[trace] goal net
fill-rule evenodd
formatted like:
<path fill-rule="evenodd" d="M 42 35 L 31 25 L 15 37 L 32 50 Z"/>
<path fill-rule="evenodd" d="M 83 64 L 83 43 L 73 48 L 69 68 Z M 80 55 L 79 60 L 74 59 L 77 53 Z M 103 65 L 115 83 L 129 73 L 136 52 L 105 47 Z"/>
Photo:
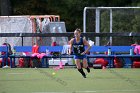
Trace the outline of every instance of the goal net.
<path fill-rule="evenodd" d="M 59 22 L 60 20 L 61 19 L 57 16 L 53 17 L 51 16 L 46 15 L 42 16 L 0 16 L 0 33 L 59 33 L 66 32 L 65 22 Z M 59 37 L 55 38 L 49 37 L 23 37 L 23 43 L 21 37 L 0 37 L 0 45 L 1 45 L 5 42 L 5 38 L 7 39 L 7 43 L 10 43 L 12 47 L 13 46 L 19 46 L 23 45 L 26 46 L 30 46 L 34 44 L 34 43 L 38 43 L 40 45 L 51 45 L 51 43 L 55 40 L 59 45 L 63 45 L 67 44 L 68 40 L 68 38 L 66 37 Z"/>
<path fill-rule="evenodd" d="M 29 16 L 18 16 L 14 17 L 10 16 L 12 17 L 4 16 L 6 17 L 2 16 L 4 17 L 0 17 L 0 33 L 32 33 L 32 26 L 31 26 L 32 24 L 30 19 Z M 11 46 L 16 46 L 14 45 L 20 46 L 21 44 L 21 39 L 20 37 L 0 37 L 0 45 L 6 41 L 3 40 L 5 40 L 4 38 L 8 39 L 7 40 L 7 42 L 11 44 Z M 27 41 L 23 44 L 26 45 L 32 45 L 32 41 L 31 37 L 27 37 L 23 39 L 25 40 L 23 41 Z"/>
<path fill-rule="evenodd" d="M 85 21 L 84 19 L 86 25 L 84 25 L 85 27 L 86 32 L 90 32 L 105 33 L 120 33 L 124 34 L 126 32 L 130 33 L 135 32 L 139 32 L 140 28 L 140 7 L 87 7 L 85 13 L 86 16 Z M 140 38 L 138 37 L 108 37 L 104 36 L 99 38 L 101 39 L 95 40 L 95 36 L 94 38 L 91 38 L 100 44 L 98 45 L 107 45 L 105 44 L 109 41 L 111 41 L 113 45 L 130 45 L 136 41 L 140 41 Z"/>

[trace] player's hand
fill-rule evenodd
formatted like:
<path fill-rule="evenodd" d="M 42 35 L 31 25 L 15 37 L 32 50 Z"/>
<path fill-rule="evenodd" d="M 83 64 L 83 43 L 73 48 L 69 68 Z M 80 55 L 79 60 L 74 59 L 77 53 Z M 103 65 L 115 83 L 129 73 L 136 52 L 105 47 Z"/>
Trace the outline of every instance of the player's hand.
<path fill-rule="evenodd" d="M 81 55 L 85 55 L 87 53 L 83 52 L 82 51 Z"/>

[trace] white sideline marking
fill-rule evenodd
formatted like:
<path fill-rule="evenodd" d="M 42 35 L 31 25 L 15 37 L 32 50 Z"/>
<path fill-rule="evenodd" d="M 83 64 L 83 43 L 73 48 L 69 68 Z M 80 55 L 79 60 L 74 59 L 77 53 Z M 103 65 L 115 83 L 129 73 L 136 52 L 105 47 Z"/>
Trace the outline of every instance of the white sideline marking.
<path fill-rule="evenodd" d="M 96 92 L 98 91 L 75 91 L 75 93 L 91 93 Z"/>
<path fill-rule="evenodd" d="M 32 92 L 35 93 L 67 93 L 65 92 Z"/>
<path fill-rule="evenodd" d="M 102 91 L 113 92 L 129 92 L 140 91 L 140 90 L 104 90 Z"/>
<path fill-rule="evenodd" d="M 19 75 L 24 74 L 26 73 L 7 73 L 10 75 Z"/>
<path fill-rule="evenodd" d="M 66 92 L 31 92 L 34 93 L 90 93 L 103 92 L 103 93 L 108 92 L 140 92 L 140 90 L 138 89 L 134 90 L 102 90 L 90 91 L 86 90 L 88 91 L 80 91 Z"/>
<path fill-rule="evenodd" d="M 136 90 L 102 90 L 90 91 L 75 91 L 75 93 L 88 93 L 101 92 L 135 92 L 135 91 L 139 92 L 140 90 L 138 89 Z"/>

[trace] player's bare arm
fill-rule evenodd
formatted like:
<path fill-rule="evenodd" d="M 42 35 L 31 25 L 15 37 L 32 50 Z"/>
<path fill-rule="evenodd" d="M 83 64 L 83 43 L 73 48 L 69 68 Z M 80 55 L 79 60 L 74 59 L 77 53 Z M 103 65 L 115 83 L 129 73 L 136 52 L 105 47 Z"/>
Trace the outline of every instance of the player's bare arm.
<path fill-rule="evenodd" d="M 91 47 L 87 40 L 85 39 L 83 39 L 83 42 L 85 46 L 86 44 L 87 48 L 82 54 L 86 54 L 90 49 Z"/>
<path fill-rule="evenodd" d="M 69 53 L 68 51 L 69 55 L 71 55 L 72 49 L 72 44 L 74 40 L 74 39 L 73 37 L 70 41 Z"/>

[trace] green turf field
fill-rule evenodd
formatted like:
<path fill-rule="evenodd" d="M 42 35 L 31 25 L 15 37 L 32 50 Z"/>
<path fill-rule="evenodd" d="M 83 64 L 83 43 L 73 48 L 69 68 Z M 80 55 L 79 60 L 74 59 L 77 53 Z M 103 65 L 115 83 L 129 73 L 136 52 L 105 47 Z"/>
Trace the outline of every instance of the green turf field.
<path fill-rule="evenodd" d="M 99 69 L 91 69 L 91 73 L 89 75 L 87 72 L 87 78 L 83 78 L 78 71 L 74 68 L 69 68 L 56 71 L 51 68 L 42 68 L 38 69 L 32 68 L 21 68 L 3 69 L 1 67 L 0 72 L 0 93 L 140 93 L 140 69 L 129 69 L 131 68 L 125 69 Z M 52 75 L 53 72 L 55 72 L 55 75 Z"/>

